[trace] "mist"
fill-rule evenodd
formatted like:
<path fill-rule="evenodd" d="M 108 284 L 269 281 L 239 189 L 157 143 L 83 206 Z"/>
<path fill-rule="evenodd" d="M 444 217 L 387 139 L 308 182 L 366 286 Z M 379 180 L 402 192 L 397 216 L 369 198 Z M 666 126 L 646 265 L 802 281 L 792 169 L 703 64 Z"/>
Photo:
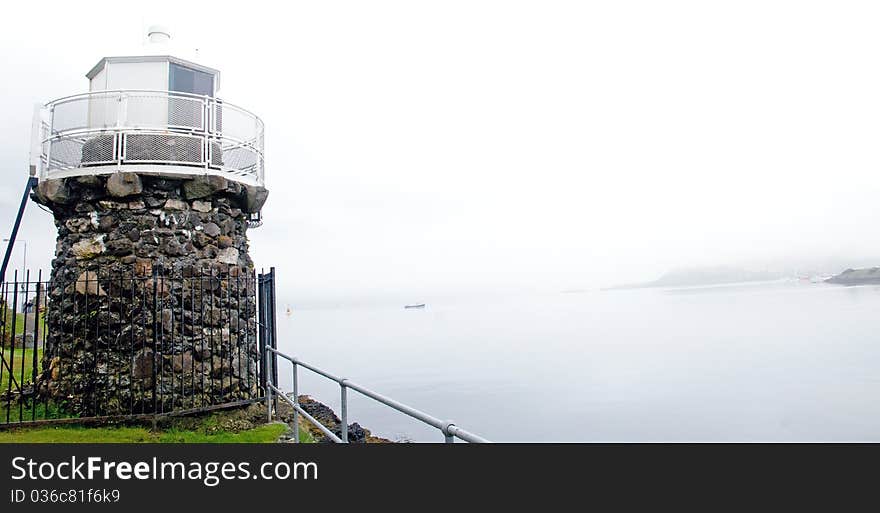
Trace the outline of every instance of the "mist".
<path fill-rule="evenodd" d="M 249 232 L 256 268 L 277 267 L 282 292 L 295 298 L 340 297 L 439 291 L 587 288 L 651 279 L 671 268 L 706 265 L 797 266 L 803 262 L 864 260 L 880 255 L 880 240 L 871 232 L 880 211 L 877 142 L 880 138 L 880 70 L 876 65 L 878 7 L 873 2 L 620 2 L 584 5 L 580 2 L 359 2 L 213 3 L 211 9 L 174 2 L 151 2 L 151 10 L 97 0 L 87 9 L 69 2 L 7 5 L 6 28 L 0 35 L 4 93 L 0 99 L 1 216 L 10 231 L 25 182 L 33 104 L 87 90 L 84 74 L 103 56 L 125 54 L 139 45 L 149 23 L 169 24 L 178 43 L 198 50 L 201 61 L 222 71 L 220 96 L 256 112 L 266 123 L 266 183 L 270 191 L 262 227 Z M 28 242 L 28 267 L 48 269 L 54 252 L 55 229 L 50 215 L 30 203 L 19 238 Z M 22 250 L 18 243 L 11 266 L 21 268 Z"/>

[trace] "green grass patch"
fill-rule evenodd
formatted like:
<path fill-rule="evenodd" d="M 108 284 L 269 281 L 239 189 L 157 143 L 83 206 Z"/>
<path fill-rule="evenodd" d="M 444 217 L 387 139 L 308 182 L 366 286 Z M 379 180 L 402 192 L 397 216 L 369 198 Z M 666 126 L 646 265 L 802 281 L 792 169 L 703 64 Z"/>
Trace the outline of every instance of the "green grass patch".
<path fill-rule="evenodd" d="M 197 431 L 188 431 L 172 429 L 159 434 L 159 443 L 270 443 L 275 441 L 288 429 L 286 425 L 280 424 L 268 424 L 244 431 L 236 432 L 222 432 L 208 433 Z"/>
<path fill-rule="evenodd" d="M 203 430 L 192 431 L 175 429 L 152 431 L 144 427 L 121 426 L 117 427 L 96 427 L 74 426 L 41 427 L 0 430 L 0 443 L 274 443 L 288 428 L 282 424 L 268 424 L 237 432 L 207 432 Z"/>
<path fill-rule="evenodd" d="M 7 423 L 15 423 L 21 421 L 43 420 L 52 419 L 71 418 L 75 416 L 66 413 L 54 403 L 37 402 L 36 406 L 32 409 L 30 402 L 26 402 L 22 405 L 15 401 L 7 403 L 5 402 L 0 402 L 0 424 Z"/>
<path fill-rule="evenodd" d="M 0 349 L 0 354 L 2 354 L 2 370 L 0 370 L 0 392 L 4 392 L 8 390 L 10 386 L 13 390 L 16 388 L 15 383 L 21 384 L 31 382 L 33 375 L 33 367 L 34 349 L 26 349 L 16 348 L 14 353 L 7 347 Z M 42 349 L 36 350 L 37 364 L 37 372 L 41 372 Z M 24 371 L 22 371 L 22 362 L 24 365 Z M 10 375 L 10 367 L 12 372 Z"/>
<path fill-rule="evenodd" d="M 93 427 L 71 426 L 27 428 L 0 430 L 0 443 L 143 443 L 155 441 L 155 434 L 143 427 Z"/>
<path fill-rule="evenodd" d="M 299 443 L 316 443 L 316 441 L 309 431 L 305 428 L 304 428 L 301 423 L 299 431 Z"/>
<path fill-rule="evenodd" d="M 264 410 L 261 404 L 241 408 L 221 411 L 195 416 L 167 417 L 157 419 L 157 424 L 139 422 L 108 425 L 79 424 L 48 425 L 24 427 L 11 426 L 0 430 L 0 443 L 232 443 L 273 443 L 290 430 L 289 426 L 282 422 L 265 424 Z M 316 441 L 300 420 L 299 438 L 301 443 L 313 443 Z M 24 420 L 30 420 L 29 412 L 25 410 Z M 5 413 L 1 412 L 0 424 L 5 420 Z M 17 420 L 17 408 L 15 408 L 14 414 Z"/>

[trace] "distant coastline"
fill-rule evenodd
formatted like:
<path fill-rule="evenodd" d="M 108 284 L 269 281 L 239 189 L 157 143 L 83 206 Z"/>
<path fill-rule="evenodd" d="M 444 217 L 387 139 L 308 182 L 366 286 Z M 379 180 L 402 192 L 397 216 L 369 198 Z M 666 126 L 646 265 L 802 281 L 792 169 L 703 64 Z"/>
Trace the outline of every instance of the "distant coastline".
<path fill-rule="evenodd" d="M 768 281 L 784 278 L 784 274 L 770 271 L 753 271 L 732 267 L 703 267 L 695 268 L 679 269 L 667 272 L 658 279 L 648 282 L 618 285 L 604 288 L 601 290 L 618 290 L 650 288 L 685 287 L 696 286 L 751 282 Z"/>
<path fill-rule="evenodd" d="M 826 280 L 826 283 L 837 284 L 849 286 L 855 285 L 880 284 L 880 267 L 871 267 L 873 268 L 853 269 L 847 269 L 841 273 L 834 276 Z"/>

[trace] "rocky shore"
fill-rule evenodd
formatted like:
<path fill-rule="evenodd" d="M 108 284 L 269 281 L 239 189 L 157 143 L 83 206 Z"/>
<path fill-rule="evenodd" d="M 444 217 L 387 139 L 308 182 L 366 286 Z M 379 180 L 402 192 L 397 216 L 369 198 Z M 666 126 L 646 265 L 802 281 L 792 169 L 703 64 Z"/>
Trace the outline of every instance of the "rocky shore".
<path fill-rule="evenodd" d="M 307 395 L 299 395 L 299 403 L 303 409 L 322 424 L 327 427 L 337 436 L 341 436 L 341 421 L 331 408 Z M 369 431 L 355 422 L 348 426 L 348 443 L 394 443 L 390 440 L 375 436 Z M 330 443 L 329 439 L 316 427 L 301 417 L 300 426 L 308 430 L 314 440 L 320 443 Z M 279 401 L 276 412 L 279 418 L 289 424 L 293 422 L 293 411 L 291 406 L 284 401 Z M 292 439 L 292 431 L 288 436 Z"/>
<path fill-rule="evenodd" d="M 158 422 L 159 428 L 174 428 L 182 430 L 206 430 L 205 426 L 210 425 L 206 432 L 240 432 L 258 427 L 266 423 L 266 407 L 264 402 L 259 402 L 246 407 L 223 410 L 200 416 L 198 415 L 161 418 Z M 299 395 L 299 402 L 302 408 L 338 436 L 341 436 L 341 421 L 331 408 L 307 395 Z M 279 442 L 288 443 L 293 442 L 293 409 L 286 401 L 279 400 L 275 409 L 275 419 L 288 425 L 288 431 L 280 437 Z M 375 436 L 357 423 L 353 423 L 348 426 L 349 436 L 349 443 L 395 443 L 390 440 Z M 300 430 L 306 430 L 316 443 L 331 443 L 327 436 L 300 415 Z M 212 422 L 206 423 L 205 419 L 210 417 Z"/>

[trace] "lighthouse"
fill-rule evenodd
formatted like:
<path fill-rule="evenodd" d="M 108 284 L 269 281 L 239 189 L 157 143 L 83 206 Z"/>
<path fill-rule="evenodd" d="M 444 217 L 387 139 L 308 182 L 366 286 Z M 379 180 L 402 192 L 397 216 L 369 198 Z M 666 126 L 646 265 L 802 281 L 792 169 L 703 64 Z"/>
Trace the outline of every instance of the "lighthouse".
<path fill-rule="evenodd" d="M 47 296 L 45 352 L 38 386 L 41 394 L 62 404 L 68 413 L 84 416 L 166 411 L 248 400 L 259 395 L 254 263 L 250 259 L 247 231 L 262 224 L 261 210 L 269 194 L 264 183 L 263 122 L 255 113 L 220 98 L 221 71 L 168 52 L 169 30 L 151 26 L 145 51 L 139 55 L 103 57 L 86 74 L 88 90 L 51 101 L 36 109 L 30 174 L 39 179 L 31 197 L 51 210 L 58 233 Z"/>

